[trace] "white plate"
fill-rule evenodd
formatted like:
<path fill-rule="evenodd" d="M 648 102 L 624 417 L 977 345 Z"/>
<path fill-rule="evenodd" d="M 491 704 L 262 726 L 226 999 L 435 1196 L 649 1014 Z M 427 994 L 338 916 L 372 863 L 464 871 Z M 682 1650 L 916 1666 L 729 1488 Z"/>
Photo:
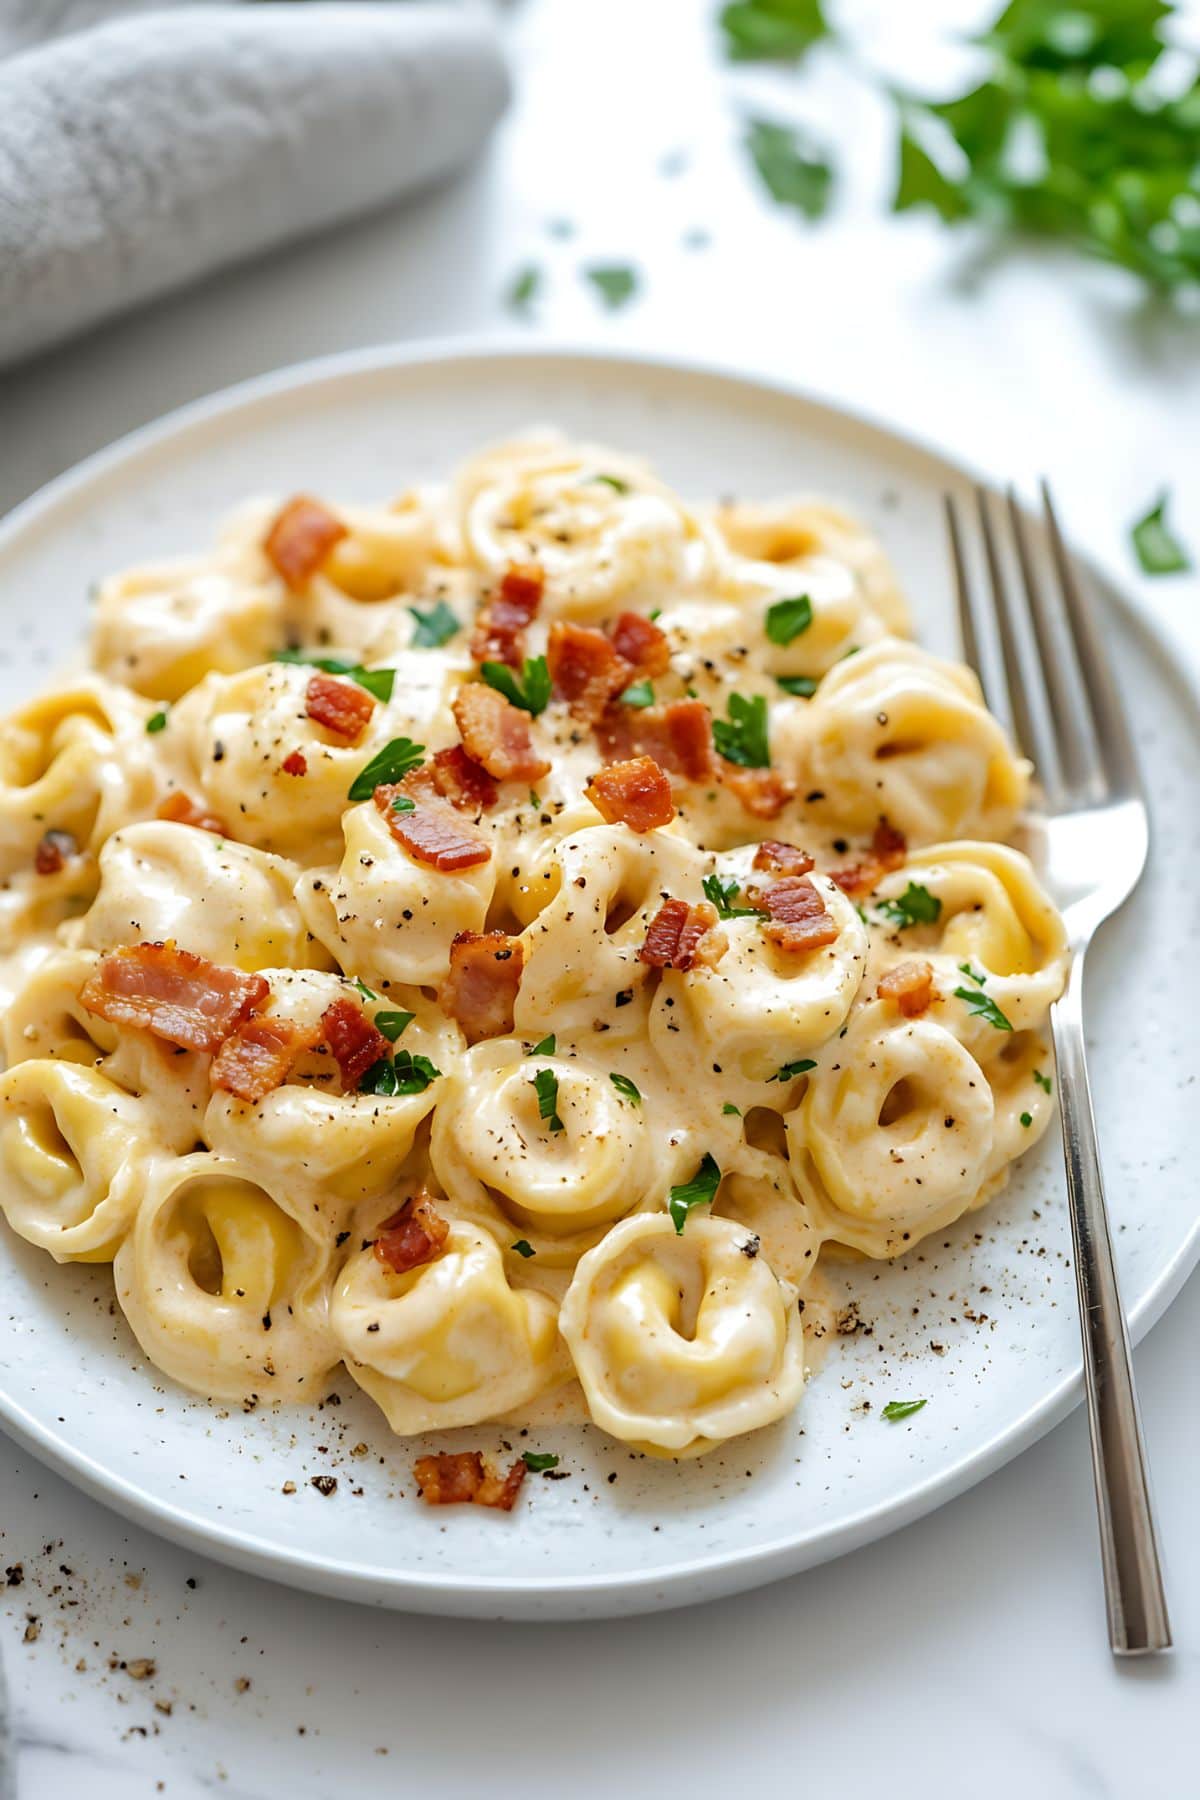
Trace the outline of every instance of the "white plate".
<path fill-rule="evenodd" d="M 56 1265 L 5 1230 L 0 1265 L 0 1415 L 10 1433 L 63 1474 L 130 1517 L 229 1563 L 310 1589 L 413 1610 L 520 1618 L 602 1616 L 674 1605 L 740 1590 L 828 1559 L 915 1519 L 997 1467 L 1062 1417 L 1080 1395 L 1080 1358 L 1058 1145 L 1051 1133 L 991 1208 L 916 1250 L 903 1265 L 859 1264 L 838 1278 L 872 1330 L 837 1341 L 795 1420 L 683 1466 L 642 1460 L 583 1427 L 541 1432 L 536 1447 L 558 1451 L 568 1480 L 531 1479 L 514 1515 L 424 1509 L 412 1499 L 413 1446 L 390 1441 L 381 1417 L 348 1380 L 322 1409 L 245 1415 L 200 1403 L 156 1378 L 114 1310 L 108 1271 Z M 415 478 L 436 477 L 477 444 L 539 421 L 648 453 L 688 497 L 814 489 L 849 503 L 880 532 L 901 569 L 924 642 L 952 654 L 955 646 L 939 511 L 940 495 L 969 477 L 913 443 L 785 391 L 719 373 L 611 355 L 451 348 L 377 351 L 309 365 L 186 409 L 84 464 L 20 509 L 0 531 L 0 595 L 6 610 L 0 696 L 7 707 L 45 680 L 82 633 L 89 582 L 128 562 L 203 546 L 222 513 L 249 492 L 309 489 L 336 497 L 382 497 Z M 1147 876 L 1134 900 L 1096 946 L 1089 990 L 1094 1080 L 1124 1292 L 1137 1336 L 1164 1310 L 1200 1253 L 1194 1174 L 1184 1154 L 1194 1133 L 1200 1018 L 1185 971 L 1197 958 L 1196 708 L 1169 659 L 1123 606 L 1109 606 L 1113 648 L 1160 824 Z M 880 1419 L 886 1401 L 919 1396 L 930 1404 L 903 1425 Z M 456 1434 L 459 1444 L 495 1448 L 498 1434 L 487 1428 Z M 325 1499 L 309 1483 L 319 1473 L 337 1476 L 337 1494 Z"/>

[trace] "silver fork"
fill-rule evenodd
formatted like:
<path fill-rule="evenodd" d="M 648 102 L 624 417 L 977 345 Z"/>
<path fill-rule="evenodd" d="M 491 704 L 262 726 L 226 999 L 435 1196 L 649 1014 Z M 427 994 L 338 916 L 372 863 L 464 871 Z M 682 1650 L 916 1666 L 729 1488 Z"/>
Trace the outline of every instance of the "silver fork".
<path fill-rule="evenodd" d="M 1041 557 L 1010 487 L 1005 509 L 1013 554 L 1006 555 L 988 495 L 976 487 L 975 502 L 995 630 L 990 627 L 981 582 L 972 582 L 958 503 L 947 493 L 945 507 L 965 657 L 981 676 L 991 710 L 1009 721 L 1021 746 L 1035 761 L 1044 794 L 1043 812 L 1032 822 L 1043 873 L 1063 912 L 1073 957 L 1067 986 L 1051 1013 L 1083 1349 L 1084 1369 L 1111 1648 L 1120 1657 L 1164 1650 L 1171 1642 L 1126 1325 L 1114 1263 L 1086 1062 L 1082 1007 L 1085 952 L 1098 927 L 1122 906 L 1140 880 L 1148 849 L 1148 823 L 1136 759 L 1099 628 L 1078 582 L 1059 529 L 1048 486 L 1041 483 L 1049 556 Z M 998 634 L 1003 673 L 993 657 Z"/>

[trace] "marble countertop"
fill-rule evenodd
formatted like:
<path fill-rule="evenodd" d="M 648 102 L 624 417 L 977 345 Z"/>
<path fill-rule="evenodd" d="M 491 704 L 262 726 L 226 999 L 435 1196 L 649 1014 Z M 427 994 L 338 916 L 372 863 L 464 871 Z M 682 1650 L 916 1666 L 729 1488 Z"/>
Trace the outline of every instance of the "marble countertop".
<path fill-rule="evenodd" d="M 836 1783 L 840 1791 L 1067 1800 L 1186 1792 L 1200 1692 L 1200 1386 L 1192 1373 L 1200 1327 L 1200 1284 L 1194 1279 L 1136 1354 L 1178 1645 L 1171 1659 L 1114 1667 L 1106 1648 L 1085 1424 L 1080 1414 L 990 1481 L 918 1524 L 847 1559 L 757 1593 L 697 1609 L 620 1623 L 531 1627 L 401 1618 L 307 1597 L 227 1571 L 129 1526 L 12 1448 L 0 1460 L 0 1641 L 16 1754 L 0 1800 L 111 1800 L 371 1796 L 400 1791 L 475 1794 L 497 1779 L 589 1799 L 625 1787 L 709 1795 Z M 887 122 L 869 92 L 829 58 L 805 76 L 723 68 L 697 0 L 610 0 L 605 8 L 531 0 L 506 11 L 520 93 L 489 158 L 456 186 L 195 290 L 0 380 L 0 511 L 96 447 L 183 401 L 280 363 L 384 339 L 512 329 L 501 296 L 519 266 L 539 264 L 542 295 L 521 329 L 533 339 L 573 338 L 706 356 L 789 378 L 928 437 L 989 470 L 1025 482 L 1050 471 L 1074 535 L 1128 575 L 1152 612 L 1200 619 L 1200 581 L 1137 582 L 1128 556 L 1127 525 L 1170 485 L 1179 522 L 1200 550 L 1200 326 L 1160 318 L 1108 275 L 1051 250 L 993 259 L 922 219 L 886 220 Z M 834 216 L 817 228 L 782 214 L 761 197 L 739 146 L 746 116 L 801 117 L 852 150 Z M 850 0 L 878 60 L 923 67 L 937 24 L 980 10 L 944 0 Z M 636 301 L 606 314 L 579 272 L 588 261 L 634 262 L 642 274 Z"/>

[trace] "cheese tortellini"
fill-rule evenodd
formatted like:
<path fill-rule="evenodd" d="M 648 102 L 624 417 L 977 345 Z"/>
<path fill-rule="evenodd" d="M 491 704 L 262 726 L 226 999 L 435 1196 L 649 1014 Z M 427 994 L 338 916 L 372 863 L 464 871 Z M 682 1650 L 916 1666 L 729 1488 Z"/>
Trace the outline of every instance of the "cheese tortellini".
<path fill-rule="evenodd" d="M 914 646 L 904 597 L 882 548 L 864 524 L 814 498 L 688 505 L 640 459 L 541 430 L 475 454 L 448 481 L 406 488 L 388 503 L 257 496 L 238 508 L 207 551 L 118 573 L 100 587 L 86 671 L 0 720 L 0 1204 L 11 1231 L 61 1262 L 111 1263 L 117 1301 L 141 1351 L 164 1376 L 198 1395 L 245 1405 L 318 1401 L 340 1367 L 398 1436 L 585 1416 L 634 1453 L 688 1458 L 787 1418 L 803 1396 L 809 1338 L 822 1336 L 822 1262 L 844 1255 L 891 1259 L 990 1200 L 1056 1108 L 1049 1017 L 1068 973 L 1064 924 L 1028 860 L 1013 847 L 1031 777 L 969 670 Z"/>

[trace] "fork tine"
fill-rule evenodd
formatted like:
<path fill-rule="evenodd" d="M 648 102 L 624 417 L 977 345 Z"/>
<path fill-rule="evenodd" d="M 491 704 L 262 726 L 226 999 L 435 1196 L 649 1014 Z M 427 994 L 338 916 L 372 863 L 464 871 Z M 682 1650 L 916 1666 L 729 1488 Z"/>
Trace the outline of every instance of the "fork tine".
<path fill-rule="evenodd" d="M 1059 527 L 1048 484 L 1044 478 L 1040 484 L 1051 551 L 1082 680 L 1095 729 L 1094 746 L 1109 787 L 1114 793 L 1137 796 L 1141 790 L 1135 753 L 1100 632 L 1079 587 Z"/>
<path fill-rule="evenodd" d="M 963 659 L 977 675 L 986 692 L 988 684 L 980 651 L 980 618 L 977 612 L 966 564 L 957 506 L 952 495 L 947 492 L 943 497 L 947 528 L 954 574 L 957 608 Z"/>
<path fill-rule="evenodd" d="M 1082 688 L 1060 613 L 1048 607 L 1032 553 L 1024 514 L 1010 483 L 1006 495 L 1008 515 L 1036 647 L 1045 698 L 1048 733 L 1053 742 L 1053 763 L 1043 760 L 1039 773 L 1048 799 L 1054 806 L 1062 802 L 1064 789 L 1085 786 L 1089 775 L 1089 762 L 1080 755 L 1079 739 L 1068 723 L 1078 718 L 1083 700 Z"/>
<path fill-rule="evenodd" d="M 1055 767 L 1051 735 L 1045 726 L 1047 707 L 1045 690 L 1036 655 L 1032 653 L 1028 640 L 1027 618 L 1021 618 L 1022 607 L 1013 597 L 1000 559 L 986 491 L 977 485 L 975 497 L 987 563 L 1009 695 L 1010 711 L 1018 744 L 1033 759 L 1043 777 Z"/>

